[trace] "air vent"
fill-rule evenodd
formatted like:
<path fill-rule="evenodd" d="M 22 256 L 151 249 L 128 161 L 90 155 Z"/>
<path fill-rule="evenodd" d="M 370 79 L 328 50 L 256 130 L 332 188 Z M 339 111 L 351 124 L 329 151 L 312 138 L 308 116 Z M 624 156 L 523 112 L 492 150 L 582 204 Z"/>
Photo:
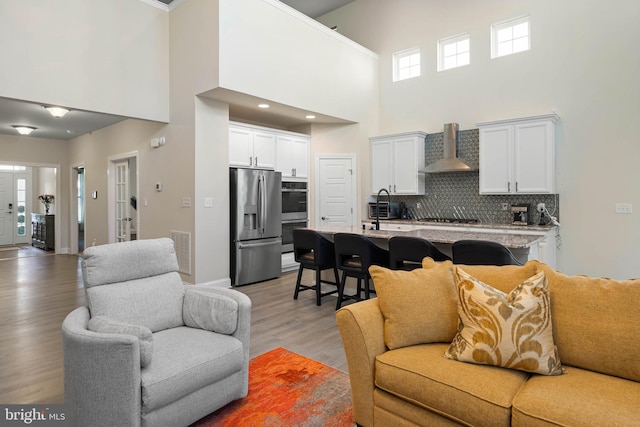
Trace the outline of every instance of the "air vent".
<path fill-rule="evenodd" d="M 185 274 L 191 274 L 191 233 L 179 231 L 173 231 L 172 229 L 170 237 L 173 241 L 178 263 L 178 271 Z"/>

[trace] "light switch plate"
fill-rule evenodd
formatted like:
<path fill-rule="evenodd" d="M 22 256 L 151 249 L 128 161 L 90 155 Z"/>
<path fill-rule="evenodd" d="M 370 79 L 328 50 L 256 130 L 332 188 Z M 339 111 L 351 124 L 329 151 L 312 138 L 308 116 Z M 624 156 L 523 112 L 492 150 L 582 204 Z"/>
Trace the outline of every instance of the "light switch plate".
<path fill-rule="evenodd" d="M 616 203 L 615 208 L 615 212 L 619 214 L 631 214 L 632 212 L 632 204 L 622 203 Z"/>
<path fill-rule="evenodd" d="M 205 198 L 204 199 L 204 207 L 207 208 L 212 208 L 213 206 L 213 198 L 207 197 Z"/>

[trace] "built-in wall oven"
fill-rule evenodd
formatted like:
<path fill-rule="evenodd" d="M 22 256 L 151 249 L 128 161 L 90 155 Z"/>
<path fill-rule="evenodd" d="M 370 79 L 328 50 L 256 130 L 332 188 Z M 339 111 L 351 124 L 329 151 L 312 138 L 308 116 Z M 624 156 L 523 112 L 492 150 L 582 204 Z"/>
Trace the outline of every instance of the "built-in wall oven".
<path fill-rule="evenodd" d="M 282 181 L 282 253 L 293 252 L 293 230 L 296 228 L 306 228 L 308 225 L 308 183 L 305 181 Z"/>

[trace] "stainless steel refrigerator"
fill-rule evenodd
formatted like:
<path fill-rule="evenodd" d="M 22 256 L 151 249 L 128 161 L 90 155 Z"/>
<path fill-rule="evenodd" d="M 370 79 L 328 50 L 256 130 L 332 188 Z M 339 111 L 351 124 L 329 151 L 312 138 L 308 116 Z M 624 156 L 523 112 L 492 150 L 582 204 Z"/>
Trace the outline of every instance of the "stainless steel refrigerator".
<path fill-rule="evenodd" d="M 268 170 L 236 168 L 230 168 L 230 189 L 231 253 L 231 264 L 230 269 L 232 286 L 239 286 L 278 277 L 281 273 L 281 253 L 282 237 L 281 211 L 282 207 L 281 192 L 281 173 Z"/>

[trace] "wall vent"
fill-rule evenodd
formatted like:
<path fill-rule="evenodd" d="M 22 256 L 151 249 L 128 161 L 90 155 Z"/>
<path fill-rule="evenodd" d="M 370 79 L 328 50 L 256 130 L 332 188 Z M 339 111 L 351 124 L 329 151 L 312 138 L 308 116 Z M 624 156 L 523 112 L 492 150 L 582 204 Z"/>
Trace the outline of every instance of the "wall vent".
<path fill-rule="evenodd" d="M 173 241 L 178 263 L 178 271 L 185 274 L 191 274 L 191 233 L 187 232 L 177 231 L 172 230 L 170 236 Z"/>

